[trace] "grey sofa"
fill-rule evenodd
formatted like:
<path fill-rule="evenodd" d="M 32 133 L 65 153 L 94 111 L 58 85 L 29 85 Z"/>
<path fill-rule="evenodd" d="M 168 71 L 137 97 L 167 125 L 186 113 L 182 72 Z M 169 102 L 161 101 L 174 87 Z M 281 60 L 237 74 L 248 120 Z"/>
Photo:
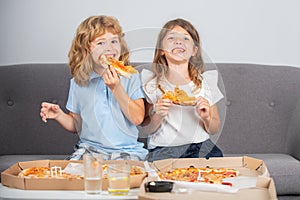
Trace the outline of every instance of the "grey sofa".
<path fill-rule="evenodd" d="M 226 156 L 234 156 L 247 155 L 264 160 L 275 183 L 279 199 L 300 199 L 300 88 L 300 68 L 285 66 L 271 66 L 252 64 L 244 64 L 220 63 L 216 65 L 221 75 L 219 80 L 221 88 L 225 85 L 226 97 L 219 105 L 221 112 L 223 123 L 222 132 L 213 138 Z M 73 147 L 78 139 L 77 135 L 66 132 L 54 121 L 49 120 L 45 125 L 41 120 L 39 114 L 41 101 L 46 101 L 57 103 L 64 109 L 68 94 L 70 73 L 67 64 L 27 64 L 0 66 L 0 172 L 17 162 L 40 159 L 63 159 L 73 151 Z"/>

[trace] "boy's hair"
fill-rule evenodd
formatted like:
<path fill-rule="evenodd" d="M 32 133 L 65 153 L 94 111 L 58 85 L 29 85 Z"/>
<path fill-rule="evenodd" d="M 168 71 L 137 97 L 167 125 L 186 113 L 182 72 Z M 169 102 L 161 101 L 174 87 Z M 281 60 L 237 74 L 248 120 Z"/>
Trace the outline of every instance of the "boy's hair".
<path fill-rule="evenodd" d="M 71 71 L 71 73 L 74 78 L 75 82 L 79 85 L 84 86 L 88 84 L 89 78 L 91 73 L 94 69 L 94 62 L 91 56 L 90 48 L 93 40 L 98 37 L 106 33 L 107 31 L 118 35 L 119 37 L 121 48 L 121 55 L 119 59 L 127 65 L 129 64 L 129 51 L 126 43 L 124 39 L 124 34 L 118 20 L 113 17 L 107 16 L 91 16 L 83 21 L 78 27 L 69 52 L 68 54 L 69 60 L 69 64 Z"/>
<path fill-rule="evenodd" d="M 161 82 L 162 80 L 162 76 L 166 74 L 169 71 L 168 66 L 166 58 L 164 54 L 162 54 L 163 49 L 162 46 L 163 40 L 168 32 L 172 30 L 175 26 L 179 26 L 184 29 L 189 33 L 193 40 L 195 46 L 198 49 L 195 55 L 190 58 L 188 67 L 189 75 L 191 79 L 197 87 L 198 88 L 200 88 L 202 83 L 202 79 L 200 74 L 205 71 L 205 68 L 203 60 L 201 51 L 200 38 L 198 33 L 194 26 L 189 22 L 183 19 L 179 18 L 167 22 L 163 27 L 159 34 L 157 41 L 152 68 L 154 73 L 157 77 L 157 83 Z"/>

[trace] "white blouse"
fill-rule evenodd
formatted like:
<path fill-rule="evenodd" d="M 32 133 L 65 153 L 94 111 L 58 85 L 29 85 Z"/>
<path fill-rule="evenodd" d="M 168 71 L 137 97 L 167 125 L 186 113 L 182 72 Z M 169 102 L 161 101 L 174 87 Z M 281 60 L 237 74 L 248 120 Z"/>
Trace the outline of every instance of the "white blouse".
<path fill-rule="evenodd" d="M 210 138 L 208 134 L 199 123 L 200 117 L 197 113 L 194 106 L 182 106 L 174 104 L 169 110 L 168 115 L 164 118 L 160 127 L 157 131 L 149 136 L 148 141 L 148 148 L 150 149 L 154 148 L 158 146 L 175 146 L 187 144 L 192 143 L 199 143 L 204 141 Z M 193 82 L 183 85 L 179 85 L 178 87 L 186 92 L 190 96 L 201 96 L 209 101 L 209 105 L 213 105 L 219 101 L 224 97 L 217 85 L 218 81 L 218 72 L 215 70 L 205 71 L 202 75 L 202 87 L 200 91 L 196 95 L 192 93 L 194 86 L 195 86 Z M 163 94 L 157 87 L 156 78 L 152 80 L 153 72 L 148 70 L 144 69 L 141 74 L 142 78 L 143 88 L 146 95 L 147 102 L 155 105 L 158 99 L 161 99 Z M 167 79 L 164 79 L 161 84 L 161 87 L 166 91 L 173 91 L 176 86 L 167 81 Z"/>

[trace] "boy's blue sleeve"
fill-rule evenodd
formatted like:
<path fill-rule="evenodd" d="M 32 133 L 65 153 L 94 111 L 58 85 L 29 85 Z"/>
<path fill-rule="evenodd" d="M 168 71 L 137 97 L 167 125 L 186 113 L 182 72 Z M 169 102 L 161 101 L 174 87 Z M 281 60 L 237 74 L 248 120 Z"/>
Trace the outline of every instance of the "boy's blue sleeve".
<path fill-rule="evenodd" d="M 75 92 L 74 87 L 75 89 L 75 84 L 74 79 L 71 79 L 70 82 L 70 87 L 69 91 L 68 98 L 66 106 L 67 109 L 71 112 L 79 114 L 79 110 L 76 97 L 75 96 Z"/>
<path fill-rule="evenodd" d="M 129 87 L 128 95 L 134 100 L 140 99 L 141 98 L 145 98 L 144 91 L 143 93 L 141 78 L 139 73 L 137 74 L 132 75 L 130 80 Z"/>

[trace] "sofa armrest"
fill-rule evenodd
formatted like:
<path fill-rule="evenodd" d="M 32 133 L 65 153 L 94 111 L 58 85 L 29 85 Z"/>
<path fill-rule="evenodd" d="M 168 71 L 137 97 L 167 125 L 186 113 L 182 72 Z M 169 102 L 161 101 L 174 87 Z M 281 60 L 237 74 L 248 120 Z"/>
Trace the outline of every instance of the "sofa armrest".
<path fill-rule="evenodd" d="M 299 160 L 300 160 L 300 147 L 299 143 L 300 139 L 300 120 L 299 122 L 300 116 L 300 99 L 298 99 L 298 101 L 295 107 L 290 123 L 288 128 L 287 141 L 287 147 L 288 153 Z"/>

